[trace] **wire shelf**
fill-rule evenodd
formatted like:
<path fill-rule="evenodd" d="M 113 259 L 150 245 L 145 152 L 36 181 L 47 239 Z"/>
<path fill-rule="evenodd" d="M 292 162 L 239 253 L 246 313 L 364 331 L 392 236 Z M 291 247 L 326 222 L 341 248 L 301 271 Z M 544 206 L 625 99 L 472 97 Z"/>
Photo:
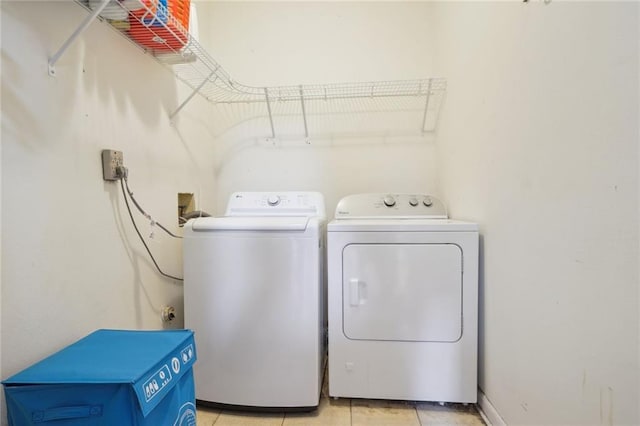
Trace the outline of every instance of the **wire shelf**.
<path fill-rule="evenodd" d="M 74 0 L 92 13 L 69 39 L 68 43 L 97 17 L 106 20 L 117 30 L 174 73 L 177 78 L 193 90 L 192 94 L 178 106 L 172 114 L 172 119 L 197 93 L 216 105 L 255 104 L 264 105 L 264 113 L 268 116 L 272 135 L 275 139 L 274 115 L 280 104 L 289 103 L 297 104 L 303 120 L 305 137 L 309 137 L 308 120 L 307 115 L 319 110 L 333 114 L 344 114 L 357 113 L 357 106 L 369 101 L 368 110 L 393 108 L 388 99 L 411 99 L 411 111 L 420 110 L 421 127 L 415 126 L 423 133 L 435 130 L 438 112 L 447 84 L 444 78 L 408 80 L 260 87 L 245 85 L 233 80 L 220 64 L 205 50 L 183 25 L 185 19 L 176 17 L 171 9 L 164 6 L 164 0 Z M 53 66 L 66 47 L 66 45 L 49 61 L 50 73 L 55 74 Z M 408 108 L 406 103 L 397 102 L 404 109 Z M 382 103 L 377 106 L 371 104 L 377 100 Z M 348 100 L 355 100 L 350 109 Z M 318 107 L 318 102 L 324 102 L 323 107 Z M 331 112 L 331 105 L 338 109 Z"/>

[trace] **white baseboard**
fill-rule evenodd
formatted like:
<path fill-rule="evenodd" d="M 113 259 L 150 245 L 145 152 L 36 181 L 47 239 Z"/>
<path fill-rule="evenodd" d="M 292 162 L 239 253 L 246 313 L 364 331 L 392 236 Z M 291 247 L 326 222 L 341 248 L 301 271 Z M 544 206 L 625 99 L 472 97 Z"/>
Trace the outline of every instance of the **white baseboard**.
<path fill-rule="evenodd" d="M 481 416 L 487 425 L 492 426 L 507 426 L 506 422 L 504 421 L 490 401 L 482 391 L 478 388 L 478 401 L 477 405 Z"/>

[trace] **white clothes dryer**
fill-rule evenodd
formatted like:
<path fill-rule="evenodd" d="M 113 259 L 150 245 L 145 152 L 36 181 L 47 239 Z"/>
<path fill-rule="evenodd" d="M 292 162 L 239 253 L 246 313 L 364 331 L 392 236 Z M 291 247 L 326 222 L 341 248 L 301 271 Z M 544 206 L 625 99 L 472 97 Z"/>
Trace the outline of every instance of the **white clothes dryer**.
<path fill-rule="evenodd" d="M 329 395 L 339 397 L 473 403 L 477 401 L 477 315 L 479 234 L 477 224 L 449 220 L 444 205 L 433 196 L 415 194 L 359 194 L 343 198 L 337 205 L 335 218 L 327 227 L 328 271 L 329 368 Z"/>
<path fill-rule="evenodd" d="M 318 407 L 323 372 L 324 344 L 324 313 L 326 284 L 324 278 L 324 238 L 326 227 L 324 200 L 321 194 L 309 192 L 239 192 L 232 194 L 224 217 L 209 217 L 190 220 L 184 228 L 184 296 L 185 326 L 194 330 L 199 361 L 194 366 L 196 398 L 200 403 L 228 408 L 303 411 Z"/>

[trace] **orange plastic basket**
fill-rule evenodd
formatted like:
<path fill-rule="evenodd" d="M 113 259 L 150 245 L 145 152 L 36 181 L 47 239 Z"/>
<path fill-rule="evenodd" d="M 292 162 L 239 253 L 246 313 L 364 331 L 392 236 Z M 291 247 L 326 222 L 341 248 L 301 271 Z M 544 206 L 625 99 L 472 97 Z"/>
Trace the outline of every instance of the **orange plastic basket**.
<path fill-rule="evenodd" d="M 129 16 L 130 27 L 129 36 L 140 45 L 153 50 L 161 52 L 179 51 L 188 43 L 189 36 L 190 0 L 143 0 L 145 7 L 132 12 Z"/>

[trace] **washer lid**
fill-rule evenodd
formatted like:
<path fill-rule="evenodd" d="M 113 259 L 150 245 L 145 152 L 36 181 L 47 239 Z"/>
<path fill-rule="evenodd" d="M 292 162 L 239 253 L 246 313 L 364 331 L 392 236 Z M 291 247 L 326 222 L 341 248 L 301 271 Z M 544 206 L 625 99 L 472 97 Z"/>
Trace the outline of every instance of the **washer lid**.
<path fill-rule="evenodd" d="M 348 196 L 341 199 L 336 208 L 335 219 L 383 219 L 387 218 L 404 219 L 447 219 L 447 212 L 443 203 L 438 199 L 432 196 L 424 194 L 414 194 L 404 193 L 400 194 L 384 193 L 371 193 L 367 194 L 357 194 Z"/>
<path fill-rule="evenodd" d="M 192 230 L 197 232 L 218 231 L 305 231 L 310 219 L 309 217 L 286 217 L 272 216 L 270 217 L 205 217 L 193 219 L 189 221 Z"/>

